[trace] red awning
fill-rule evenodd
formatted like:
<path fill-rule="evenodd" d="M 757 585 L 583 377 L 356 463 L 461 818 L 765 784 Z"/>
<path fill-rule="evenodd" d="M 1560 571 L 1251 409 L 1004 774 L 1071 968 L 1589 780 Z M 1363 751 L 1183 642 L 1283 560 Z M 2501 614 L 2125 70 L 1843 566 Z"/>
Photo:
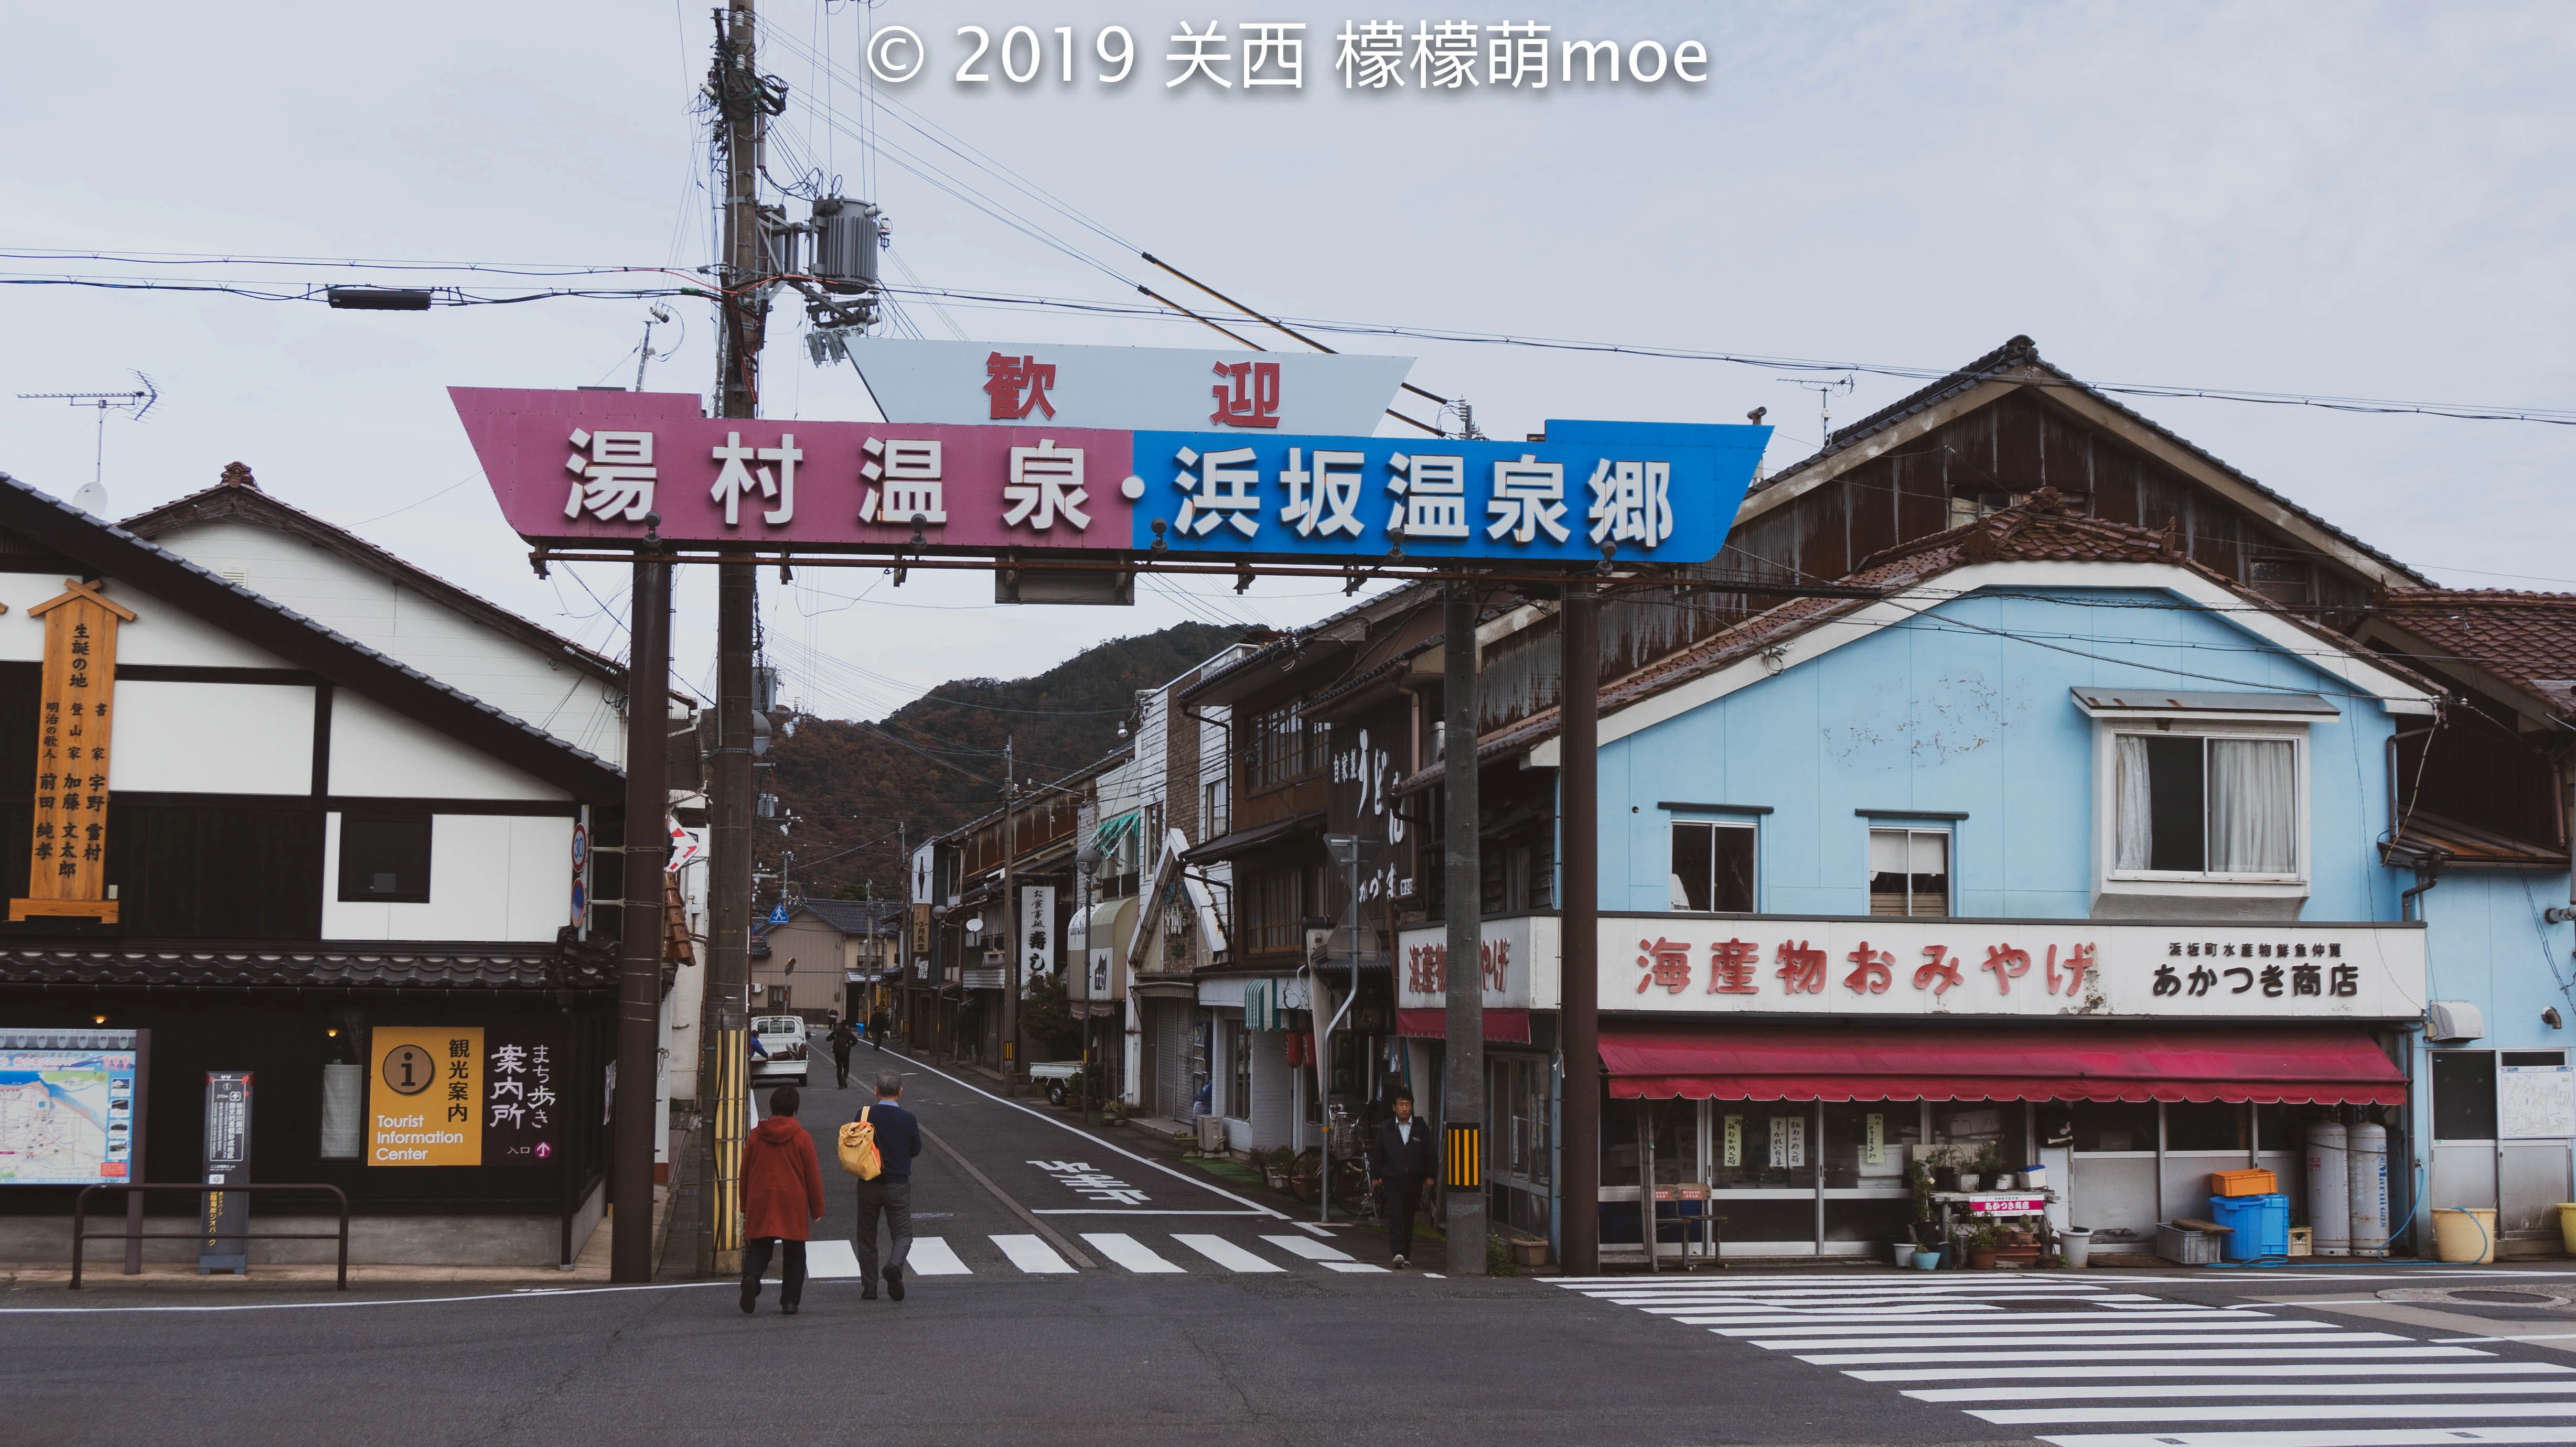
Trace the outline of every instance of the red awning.
<path fill-rule="evenodd" d="M 1654 1026 L 1604 1020 L 1598 1042 L 1612 1097 L 1625 1099 L 2165 1101 L 2403 1104 L 2407 1095 L 2406 1079 L 2362 1027 L 2227 1028 L 1778 1026 Z"/>
<path fill-rule="evenodd" d="M 1517 1044 L 1530 1043 L 1530 1013 L 1527 1009 L 1487 1008 L 1482 1013 L 1485 1039 L 1490 1042 Z M 1398 1009 L 1398 1035 L 1408 1038 L 1445 1039 L 1447 1034 L 1446 1011 L 1437 1009 Z"/>

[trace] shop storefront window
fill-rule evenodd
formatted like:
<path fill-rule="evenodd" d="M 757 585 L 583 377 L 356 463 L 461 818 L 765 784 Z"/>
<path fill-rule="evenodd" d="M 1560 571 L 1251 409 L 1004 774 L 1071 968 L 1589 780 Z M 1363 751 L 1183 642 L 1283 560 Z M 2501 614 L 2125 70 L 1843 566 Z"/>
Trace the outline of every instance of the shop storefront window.
<path fill-rule="evenodd" d="M 2176 1102 L 2165 1105 L 2166 1150 L 2170 1153 L 2241 1151 L 2251 1148 L 2247 1107 L 2241 1104 L 2222 1102 Z"/>
<path fill-rule="evenodd" d="M 1813 1105 L 1796 1102 L 1712 1102 L 1709 1107 L 1710 1181 L 1719 1188 L 1811 1190 L 1815 1185 L 1817 1153 L 1813 1139 Z"/>
<path fill-rule="evenodd" d="M 2016 1162 L 2023 1145 L 2023 1103 L 2018 1101 L 1952 1101 L 1934 1103 L 1932 1113 L 1934 1143 L 1958 1146 L 1963 1156 L 1974 1157 L 1986 1146 L 1993 1146 L 2010 1161 Z"/>
<path fill-rule="evenodd" d="M 1823 1167 L 1827 1189 L 1866 1189 L 1907 1190 L 1904 1172 L 1910 1147 L 1921 1142 L 1921 1110 L 1919 1101 L 1826 1104 L 1823 1108 Z"/>
<path fill-rule="evenodd" d="M 1699 912 L 1752 912 L 1755 908 L 1755 859 L 1756 829 L 1754 825 L 1682 821 L 1671 825 L 1670 908 Z"/>
<path fill-rule="evenodd" d="M 2152 1102 L 2102 1102 L 2082 1101 L 2073 1104 L 2073 1149 L 2080 1154 L 2102 1154 L 2153 1153 L 2159 1148 L 2158 1106 Z"/>

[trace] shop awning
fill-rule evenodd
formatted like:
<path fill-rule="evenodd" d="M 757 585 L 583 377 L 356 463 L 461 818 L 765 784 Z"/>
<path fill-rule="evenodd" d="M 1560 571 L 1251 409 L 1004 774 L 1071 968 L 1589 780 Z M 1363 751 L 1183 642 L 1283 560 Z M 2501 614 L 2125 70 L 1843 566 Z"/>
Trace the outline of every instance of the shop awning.
<path fill-rule="evenodd" d="M 2168 1101 L 2402 1104 L 2408 1092 L 2403 1075 L 2365 1029 L 2351 1026 L 2249 1029 L 2082 1027 L 1901 1028 L 1882 1026 L 1647 1026 L 1604 1020 L 1598 1042 L 1612 1097 L 1622 1099 Z"/>
<path fill-rule="evenodd" d="M 1488 1007 L 1482 1011 L 1484 1038 L 1490 1043 L 1527 1044 L 1531 1041 L 1530 1012 L 1526 1009 Z M 1398 1009 L 1398 1036 L 1409 1038 L 1445 1039 L 1447 1035 L 1446 1012 L 1440 1009 Z"/>

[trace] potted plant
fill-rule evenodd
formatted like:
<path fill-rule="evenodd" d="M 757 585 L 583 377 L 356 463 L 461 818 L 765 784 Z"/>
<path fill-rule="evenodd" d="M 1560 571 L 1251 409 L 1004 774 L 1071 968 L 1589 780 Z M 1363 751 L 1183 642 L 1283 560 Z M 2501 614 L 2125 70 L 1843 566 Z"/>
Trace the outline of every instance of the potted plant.
<path fill-rule="evenodd" d="M 1998 1250 L 2003 1243 L 2003 1234 L 2000 1227 L 1990 1223 L 1977 1227 L 1964 1236 L 1967 1247 L 1970 1267 L 1981 1270 L 1992 1269 L 1996 1266 Z"/>
<path fill-rule="evenodd" d="M 1930 1167 L 1934 1191 L 1955 1191 L 1960 1189 L 1958 1167 L 1961 1155 L 1955 1146 L 1944 1145 L 1932 1148 L 1926 1155 L 1925 1164 Z"/>
<path fill-rule="evenodd" d="M 1914 1222 L 1919 1237 L 1921 1228 L 1930 1224 L 1933 1218 L 1933 1204 L 1934 1180 L 1932 1166 L 1927 1162 L 1917 1162 L 1911 1174 L 1910 1182 Z"/>
<path fill-rule="evenodd" d="M 1998 1143 L 1990 1142 L 1981 1147 L 1974 1162 L 1975 1168 L 1982 1180 L 1992 1185 L 2006 1172 L 2010 1164 Z"/>

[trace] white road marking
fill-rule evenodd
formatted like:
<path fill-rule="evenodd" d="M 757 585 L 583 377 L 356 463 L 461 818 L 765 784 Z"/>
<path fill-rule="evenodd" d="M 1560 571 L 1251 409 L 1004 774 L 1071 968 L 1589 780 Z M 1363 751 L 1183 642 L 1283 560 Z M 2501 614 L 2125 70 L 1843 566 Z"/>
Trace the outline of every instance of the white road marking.
<path fill-rule="evenodd" d="M 2002 1367 L 1947 1369 L 1902 1369 L 1849 1371 L 1843 1374 L 1858 1380 L 1889 1383 L 1942 1381 L 2065 1380 L 2090 1377 L 2105 1378 L 2179 1377 L 2184 1378 L 2252 1377 L 2279 1378 L 2285 1370 L 2295 1371 L 2299 1379 L 2344 1376 L 2505 1375 L 2576 1374 L 2576 1367 L 2555 1364 L 2494 1361 L 2464 1362 L 2319 1362 L 2287 1368 L 2277 1365 L 2169 1365 Z M 2327 1355 L 2323 1353 L 2294 1353 L 2286 1355 Z"/>
<path fill-rule="evenodd" d="M 2257 1384 L 2195 1382 L 2150 1386 L 2027 1387 L 1909 1390 L 1902 1395 L 1927 1402 L 2029 1402 L 2124 1399 L 2315 1396 L 2321 1389 L 2313 1382 L 2289 1380 Z M 2576 1394 L 2576 1382 L 2373 1382 L 2341 1382 L 2328 1389 L 2334 1397 L 2458 1396 L 2475 1394 L 2560 1395 Z"/>
<path fill-rule="evenodd" d="M 2576 1403 L 2493 1402 L 2489 1403 L 2371 1402 L 2343 1411 L 2323 1402 L 2282 1405 L 2230 1405 L 2217 1407 L 1975 1410 L 1967 1414 L 2000 1425 L 2052 1423 L 2144 1423 L 2210 1421 L 2312 1421 L 2342 1418 L 2449 1419 L 2514 1417 L 2529 1418 L 2576 1418 Z"/>
<path fill-rule="evenodd" d="M 2382 1346 L 2353 1349 L 2287 1348 L 2264 1347 L 2227 1350 L 2105 1350 L 2020 1352 L 2013 1359 L 2018 1362 L 2083 1362 L 2128 1361 L 2139 1362 L 2287 1360 L 2331 1360 L 2335 1361 L 2473 1357 L 2491 1357 L 2491 1353 L 2455 1346 Z M 1941 1351 L 1876 1351 L 1855 1353 L 1799 1356 L 1799 1360 L 1819 1365 L 1993 1362 L 1993 1354 L 1984 1352 Z M 2377 1340 L 2398 1340 L 2378 1335 Z"/>
<path fill-rule="evenodd" d="M 2576 1430 L 2563 1426 L 2482 1426 L 2474 1432 L 2430 1426 L 2398 1426 L 2394 1429 L 2356 1429 L 2352 1432 L 2183 1432 L 2148 1434 L 2137 1432 L 2077 1432 L 2066 1437 L 2039 1437 L 2055 1447 L 2460 1447 L 2460 1442 L 2576 1442 Z"/>
<path fill-rule="evenodd" d="M 1202 1234 L 1175 1234 L 1173 1240 L 1198 1253 L 1228 1271 L 1243 1273 L 1281 1273 L 1285 1268 L 1266 1260 L 1222 1237 Z"/>
<path fill-rule="evenodd" d="M 968 1275 L 972 1273 L 944 1238 L 929 1236 L 915 1237 L 909 1253 L 907 1269 L 913 1275 L 930 1276 Z"/>
<path fill-rule="evenodd" d="M 808 1278 L 818 1280 L 858 1278 L 862 1273 L 852 1241 L 838 1238 L 826 1238 L 810 1241 L 807 1251 Z"/>
<path fill-rule="evenodd" d="M 1631 1304 L 1644 1314 L 1672 1316 L 1699 1324 L 1731 1323 L 1742 1324 L 1810 1325 L 1819 1330 L 1853 1327 L 1900 1331 L 1917 1328 L 1966 1329 L 2035 1322 L 2083 1322 L 2105 1330 L 2150 1327 L 2176 1318 L 2167 1314 L 2113 1316 L 2102 1312 L 2049 1311 L 2011 1312 L 1995 1309 L 1982 1312 L 1949 1311 L 1892 1315 L 1878 1313 L 1753 1311 L 1741 1309 L 1718 1309 L 1696 1304 Z M 2209 1310 L 2176 1315 L 2195 1324 L 2259 1324 L 2272 1318 Z"/>
<path fill-rule="evenodd" d="M 2241 1333 L 2339 1329 L 2331 1322 L 2260 1318 L 2124 1319 L 2100 1318 L 2085 1321 L 2031 1320 L 2040 1314 L 2008 1314 L 1981 1320 L 1921 1323 L 1897 1322 L 1793 1322 L 1771 1325 L 1741 1325 L 1715 1328 L 1728 1336 L 1991 1336 L 1998 1333 L 2047 1338 L 2073 1333 L 2147 1334 L 2144 1339 L 2157 1340 L 2156 1333 L 2180 1335 L 2210 1332 Z"/>
<path fill-rule="evenodd" d="M 988 1237 L 1020 1271 L 1032 1274 L 1073 1274 L 1075 1269 L 1035 1234 L 995 1234 Z"/>
<path fill-rule="evenodd" d="M 2085 1338 L 2087 1345 L 2143 1346 L 2186 1345 L 2232 1345 L 2255 1346 L 2273 1344 L 2337 1343 L 2408 1340 L 2391 1334 L 2326 1331 L 2313 1333 L 2286 1332 L 2271 1336 L 2214 1334 L 2202 1335 L 2117 1335 Z M 1814 1350 L 1913 1347 L 2030 1346 L 2035 1339 L 2025 1335 L 1897 1338 L 1856 1337 L 1820 1340 L 1793 1337 L 1756 1340 L 1753 1344 L 1771 1349 Z"/>
<path fill-rule="evenodd" d="M 1031 1214 L 1042 1216 L 1049 1215 L 1165 1216 L 1180 1217 L 1265 1217 L 1268 1213 L 1252 1210 L 1207 1209 L 1203 1210 L 1173 1209 L 1085 1208 L 1048 1208 L 1033 1210 Z"/>
<path fill-rule="evenodd" d="M 2501 1444 L 2576 1444 L 2576 1429 L 2548 1426 L 2499 1426 L 2474 1429 L 2362 1429 L 2346 1431 L 2303 1431 L 2196 1432 L 2175 1434 L 2078 1434 L 2042 1436 L 2039 1440 L 2060 1447 L 2456 1447 L 2462 1442 Z"/>
<path fill-rule="evenodd" d="M 1387 1267 L 1374 1264 L 1354 1261 L 1329 1261 L 1320 1263 L 1328 1270 L 1340 1273 L 1385 1273 L 1389 1271 Z"/>
<path fill-rule="evenodd" d="M 1114 1263 L 1132 1272 L 1147 1274 L 1185 1273 L 1185 1269 L 1161 1256 L 1130 1235 L 1115 1233 L 1084 1233 L 1082 1239 L 1091 1244 Z"/>
<path fill-rule="evenodd" d="M 1346 1253 L 1323 1242 L 1295 1236 L 1279 1235 L 1266 1235 L 1261 1239 L 1289 1253 L 1322 1265 L 1328 1270 L 1343 1273 L 1377 1273 L 1387 1271 L 1385 1267 L 1356 1261 Z"/>

